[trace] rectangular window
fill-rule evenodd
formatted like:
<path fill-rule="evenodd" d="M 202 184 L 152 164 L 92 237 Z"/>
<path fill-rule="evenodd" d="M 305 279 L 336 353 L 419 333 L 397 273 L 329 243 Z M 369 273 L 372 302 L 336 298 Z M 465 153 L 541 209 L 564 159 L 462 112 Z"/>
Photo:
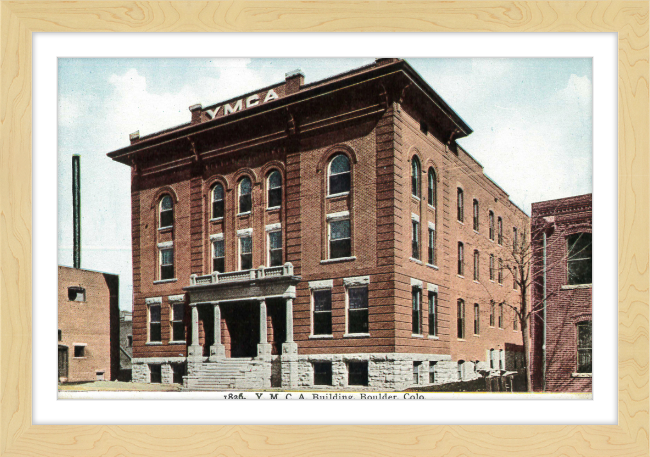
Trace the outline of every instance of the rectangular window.
<path fill-rule="evenodd" d="M 419 222 L 415 220 L 412 220 L 412 257 L 415 259 L 420 259 L 419 236 Z"/>
<path fill-rule="evenodd" d="M 460 298 L 457 303 L 457 336 L 460 340 L 465 338 L 465 312 L 464 301 Z"/>
<path fill-rule="evenodd" d="M 474 254 L 474 269 L 473 278 L 475 281 L 479 281 L 479 251 L 475 249 Z"/>
<path fill-rule="evenodd" d="M 75 345 L 74 348 L 74 357 L 77 358 L 81 358 L 85 357 L 85 346 L 81 345 Z"/>
<path fill-rule="evenodd" d="M 479 204 L 477 200 L 473 200 L 473 228 L 475 231 L 479 231 Z"/>
<path fill-rule="evenodd" d="M 592 325 L 591 321 L 585 321 L 577 324 L 577 373 L 592 373 Z"/>
<path fill-rule="evenodd" d="M 480 321 L 479 304 L 474 304 L 474 332 L 475 336 L 480 334 Z"/>
<path fill-rule="evenodd" d="M 350 361 L 352 362 L 348 362 L 348 385 L 353 386 L 353 385 L 364 386 L 368 385 L 368 361 L 358 361 L 354 362 Z"/>
<path fill-rule="evenodd" d="M 429 383 L 431 383 L 431 384 L 435 383 L 435 367 L 437 362 L 430 361 L 429 364 Z"/>
<path fill-rule="evenodd" d="M 428 298 L 429 300 L 429 336 L 437 336 L 438 332 L 437 321 L 437 316 L 438 312 L 437 305 L 438 307 L 437 300 L 437 293 L 433 292 L 429 292 Z"/>
<path fill-rule="evenodd" d="M 269 265 L 270 267 L 282 265 L 282 231 L 269 232 Z"/>
<path fill-rule="evenodd" d="M 489 238 L 490 240 L 494 240 L 495 236 L 494 217 L 494 213 L 491 211 L 489 211 Z"/>
<path fill-rule="evenodd" d="M 314 376 L 314 385 L 323 385 L 332 386 L 332 362 L 313 362 Z"/>
<path fill-rule="evenodd" d="M 149 305 L 149 342 L 161 342 L 161 306 L 158 304 Z"/>
<path fill-rule="evenodd" d="M 498 326 L 499 328 L 503 328 L 504 318 L 504 308 L 503 303 L 499 303 L 499 307 Z"/>
<path fill-rule="evenodd" d="M 166 248 L 160 250 L 160 280 L 174 279 L 174 264 L 173 262 L 174 252 L 173 248 Z"/>
<path fill-rule="evenodd" d="M 493 299 L 490 302 L 490 327 L 494 327 L 495 326 L 496 316 L 496 305 Z"/>
<path fill-rule="evenodd" d="M 329 244 L 330 254 L 329 258 L 333 259 L 338 258 L 351 257 L 351 242 L 350 219 L 345 219 L 343 220 L 337 220 L 329 222 L 329 237 L 330 241 Z"/>
<path fill-rule="evenodd" d="M 464 246 L 462 242 L 458 242 L 458 265 L 457 274 L 461 276 L 464 276 Z"/>
<path fill-rule="evenodd" d="M 183 384 L 183 377 L 185 374 L 185 364 L 183 363 L 177 363 L 170 365 L 172 366 L 173 374 L 173 383 L 178 384 Z"/>
<path fill-rule="evenodd" d="M 132 335 L 128 335 L 127 338 L 127 347 L 132 347 L 133 345 L 133 339 Z"/>
<path fill-rule="evenodd" d="M 412 287 L 412 333 L 417 335 L 421 334 L 421 289 L 418 287 Z"/>
<path fill-rule="evenodd" d="M 571 235 L 567 238 L 568 244 L 568 257 L 567 261 L 568 275 L 568 284 L 572 285 L 581 284 L 591 284 L 592 280 L 592 233 L 580 233 Z"/>
<path fill-rule="evenodd" d="M 503 222 L 501 217 L 499 217 L 497 222 L 498 226 L 497 225 L 498 235 L 498 244 L 501 245 L 503 244 Z"/>
<path fill-rule="evenodd" d="M 331 289 L 327 289 L 325 290 L 317 290 L 313 291 L 313 335 L 332 335 L 331 294 Z"/>
<path fill-rule="evenodd" d="M 463 190 L 459 188 L 457 188 L 457 219 L 459 222 L 463 222 L 463 211 L 464 213 L 463 204 Z"/>
<path fill-rule="evenodd" d="M 417 361 L 413 361 L 413 384 L 419 384 L 419 375 L 422 362 Z"/>
<path fill-rule="evenodd" d="M 86 300 L 86 292 L 84 288 L 80 287 L 68 287 L 68 299 L 71 301 L 85 302 Z"/>
<path fill-rule="evenodd" d="M 172 304 L 172 319 L 171 323 L 172 337 L 172 341 L 185 341 L 185 329 L 183 319 L 184 321 L 184 304 L 180 303 Z"/>
<path fill-rule="evenodd" d="M 160 383 L 162 382 L 161 369 L 161 365 L 157 364 L 151 364 L 153 365 L 149 365 L 150 371 L 150 382 L 153 383 Z"/>
<path fill-rule="evenodd" d="M 58 341 L 62 341 L 62 332 L 59 328 L 58 333 Z"/>
<path fill-rule="evenodd" d="M 248 270 L 253 268 L 252 261 L 252 236 L 244 236 L 239 238 L 240 252 L 240 270 Z"/>
<path fill-rule="evenodd" d="M 431 265 L 436 265 L 436 251 L 435 253 L 436 247 L 436 234 L 434 229 L 429 228 L 428 233 L 429 240 L 428 249 L 428 263 Z"/>
<path fill-rule="evenodd" d="M 217 240 L 212 243 L 213 247 L 213 272 L 225 273 L 225 243 L 223 239 L 220 240 Z"/>
<path fill-rule="evenodd" d="M 362 287 L 348 288 L 348 333 L 368 333 L 368 286 Z"/>

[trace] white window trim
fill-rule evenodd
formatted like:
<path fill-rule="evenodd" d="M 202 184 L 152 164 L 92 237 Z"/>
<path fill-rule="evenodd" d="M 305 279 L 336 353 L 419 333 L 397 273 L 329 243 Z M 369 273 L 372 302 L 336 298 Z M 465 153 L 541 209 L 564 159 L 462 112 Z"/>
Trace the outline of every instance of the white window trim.
<path fill-rule="evenodd" d="M 265 226 L 265 231 L 268 232 L 280 231 L 282 227 L 282 224 L 280 223 L 276 223 L 274 224 L 270 224 Z"/>
<path fill-rule="evenodd" d="M 169 302 L 172 303 L 176 304 L 177 303 L 184 303 L 185 301 L 185 294 L 181 294 L 177 295 L 171 295 L 167 297 Z"/>
<path fill-rule="evenodd" d="M 419 224 L 420 220 L 420 216 L 414 213 L 411 213 L 411 218 L 412 220 L 418 222 Z"/>
<path fill-rule="evenodd" d="M 333 155 L 329 161 L 327 168 L 327 198 L 332 198 L 338 196 L 345 195 L 349 194 L 349 191 L 335 194 L 330 194 L 330 177 L 334 175 L 331 172 L 331 165 L 334 159 L 339 155 L 344 155 L 348 161 L 348 164 L 350 169 L 346 172 L 339 173 L 335 173 L 334 176 L 341 175 L 347 173 L 350 175 L 350 187 L 352 190 L 352 165 L 350 159 L 347 155 L 340 153 Z"/>
<path fill-rule="evenodd" d="M 370 283 L 370 276 L 359 276 L 355 277 L 344 278 L 345 298 L 345 332 L 344 337 L 364 337 L 370 336 L 369 332 L 367 333 L 349 333 L 349 288 L 357 288 L 365 286 L 367 288 Z M 369 309 L 369 303 L 367 303 L 366 309 L 370 310 Z M 369 302 L 369 297 L 367 297 L 367 298 Z"/>
<path fill-rule="evenodd" d="M 366 285 L 370 284 L 370 276 L 358 276 L 356 277 L 351 277 L 345 278 L 343 279 L 344 285 L 344 286 L 348 287 L 352 287 Z"/>
<path fill-rule="evenodd" d="M 160 250 L 161 249 L 173 248 L 174 242 L 172 241 L 167 241 L 165 242 L 161 242 L 157 244 L 157 246 Z"/>
<path fill-rule="evenodd" d="M 216 234 L 211 234 L 209 237 L 210 242 L 219 241 L 223 240 L 224 238 L 224 234 L 222 233 L 218 233 Z"/>
<path fill-rule="evenodd" d="M 350 211 L 343 211 L 341 212 L 331 213 L 326 216 L 327 221 L 329 222 L 337 220 L 342 220 L 349 219 L 350 215 Z"/>
<path fill-rule="evenodd" d="M 348 191 L 344 192 L 342 192 L 334 194 L 328 195 L 327 194 L 326 199 L 336 198 L 339 197 L 347 196 L 351 193 Z M 328 185 L 329 187 L 329 182 Z"/>
<path fill-rule="evenodd" d="M 146 305 L 157 304 L 162 304 L 162 297 L 148 297 L 150 298 L 145 298 L 145 303 Z"/>
<path fill-rule="evenodd" d="M 436 230 L 436 226 L 434 222 L 429 221 L 428 224 L 428 228 L 434 231 Z"/>
<path fill-rule="evenodd" d="M 313 290 L 332 289 L 333 287 L 333 279 L 328 279 L 330 280 L 311 281 L 308 283 L 309 289 Z"/>
<path fill-rule="evenodd" d="M 247 229 L 243 229 L 237 230 L 236 235 L 237 233 L 237 237 L 242 238 L 240 237 L 252 236 L 253 232 L 253 228 L 245 228 Z"/>
<path fill-rule="evenodd" d="M 173 310 L 173 305 L 176 304 L 180 304 L 182 303 L 175 302 L 175 303 L 170 301 L 170 303 L 171 307 L 169 315 L 170 331 L 170 339 L 168 343 L 171 344 L 177 344 L 186 343 L 186 339 L 182 340 L 174 340 L 173 337 L 173 323 L 175 322 L 173 318 L 174 317 Z M 161 323 L 161 331 L 162 329 L 162 321 Z"/>
<path fill-rule="evenodd" d="M 266 226 L 266 230 L 267 234 L 266 238 L 267 250 L 266 248 L 267 254 L 266 265 L 270 268 L 271 258 L 271 245 L 270 238 L 271 234 L 276 233 L 281 233 L 281 225 L 280 223 L 274 224 Z M 280 250 L 282 251 L 284 249 L 284 245 Z M 271 229 L 270 227 L 276 227 Z"/>
<path fill-rule="evenodd" d="M 333 338 L 333 334 L 322 334 L 314 335 L 315 307 L 314 292 L 326 290 L 330 290 L 330 297 L 333 286 L 333 280 L 324 280 L 322 281 L 315 281 L 309 282 L 310 292 L 310 332 L 309 339 L 328 338 Z M 332 309 L 330 309 L 330 315 L 332 315 Z M 315 287 L 311 287 L 313 283 Z"/>
<path fill-rule="evenodd" d="M 439 291 L 439 287 L 438 285 L 429 283 L 428 285 L 427 283 L 427 291 L 429 292 L 433 292 L 437 294 Z"/>
<path fill-rule="evenodd" d="M 416 287 L 420 289 L 423 289 L 423 281 L 412 278 L 410 279 L 411 287 Z"/>

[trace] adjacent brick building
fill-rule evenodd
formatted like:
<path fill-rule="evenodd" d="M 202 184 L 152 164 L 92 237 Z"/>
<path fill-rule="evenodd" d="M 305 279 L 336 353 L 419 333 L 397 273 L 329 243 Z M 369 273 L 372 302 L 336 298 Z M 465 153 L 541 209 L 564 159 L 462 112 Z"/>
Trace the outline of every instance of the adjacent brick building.
<path fill-rule="evenodd" d="M 82 269 L 58 266 L 58 340 L 59 380 L 68 382 L 106 380 L 116 379 L 119 373 L 119 317 L 118 301 L 119 279 L 117 275 Z"/>
<path fill-rule="evenodd" d="M 578 196 L 532 204 L 533 261 L 532 266 L 533 288 L 533 309 L 537 312 L 531 321 L 532 363 L 532 378 L 534 390 L 552 392 L 592 392 L 591 338 L 592 306 L 592 249 L 591 245 L 592 225 L 592 194 Z M 543 313 L 544 304 L 546 308 L 546 326 L 544 326 Z M 546 351 L 544 351 L 544 333 L 546 333 Z"/>
<path fill-rule="evenodd" d="M 508 195 L 484 174 L 481 166 L 455 142 L 473 131 L 403 59 L 377 59 L 373 64 L 306 85 L 301 71 L 288 73 L 282 82 L 212 106 L 192 105 L 189 123 L 144 137 L 132 133 L 130 145 L 107 155 L 132 168 L 133 308 L 133 379 L 146 382 L 181 382 L 193 389 L 287 387 L 402 389 L 408 386 L 479 377 L 478 370 L 493 371 L 522 368 L 521 335 L 509 305 L 518 306 L 506 268 L 498 269 L 511 250 L 513 230 L 528 226 L 529 218 L 510 201 Z"/>

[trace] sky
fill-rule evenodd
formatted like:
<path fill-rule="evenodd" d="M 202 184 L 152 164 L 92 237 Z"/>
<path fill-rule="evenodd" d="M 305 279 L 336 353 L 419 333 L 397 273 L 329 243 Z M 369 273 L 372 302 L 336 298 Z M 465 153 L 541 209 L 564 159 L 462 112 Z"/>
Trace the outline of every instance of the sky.
<path fill-rule="evenodd" d="M 58 58 L 58 265 L 72 266 L 72 211 L 71 156 L 80 153 L 81 159 L 82 268 L 120 274 L 120 309 L 131 309 L 132 297 L 130 194 L 130 168 L 109 159 L 105 153 L 129 145 L 129 134 L 139 130 L 141 136 L 190 121 L 189 106 L 199 103 L 205 106 L 284 80 L 285 73 L 299 68 L 304 72 L 306 84 L 373 62 L 373 58 L 311 59 L 212 59 L 186 58 L 126 59 Z M 457 58 L 431 59 L 415 58 L 406 60 L 475 132 L 457 142 L 484 166 L 484 172 L 509 194 L 512 201 L 530 215 L 530 203 L 592 192 L 592 59 L 546 58 Z"/>

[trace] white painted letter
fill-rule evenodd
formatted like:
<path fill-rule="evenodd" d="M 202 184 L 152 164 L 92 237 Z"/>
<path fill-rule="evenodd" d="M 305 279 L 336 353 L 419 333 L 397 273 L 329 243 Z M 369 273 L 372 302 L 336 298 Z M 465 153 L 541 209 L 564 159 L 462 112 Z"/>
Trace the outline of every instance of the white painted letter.
<path fill-rule="evenodd" d="M 205 111 L 208 116 L 210 119 L 214 119 L 217 115 L 221 108 L 221 106 L 217 106 L 214 111 L 210 110 L 207 110 Z"/>
<path fill-rule="evenodd" d="M 255 94 L 251 96 L 246 99 L 246 108 L 251 108 L 249 107 L 255 106 L 259 104 L 259 96 Z"/>
<path fill-rule="evenodd" d="M 278 96 L 273 89 L 270 89 L 266 96 L 264 100 L 264 103 L 280 98 Z"/>
<path fill-rule="evenodd" d="M 224 107 L 224 116 L 235 112 L 238 111 L 242 110 L 242 100 L 238 100 L 235 104 L 235 106 L 231 108 L 230 104 L 225 104 Z"/>

